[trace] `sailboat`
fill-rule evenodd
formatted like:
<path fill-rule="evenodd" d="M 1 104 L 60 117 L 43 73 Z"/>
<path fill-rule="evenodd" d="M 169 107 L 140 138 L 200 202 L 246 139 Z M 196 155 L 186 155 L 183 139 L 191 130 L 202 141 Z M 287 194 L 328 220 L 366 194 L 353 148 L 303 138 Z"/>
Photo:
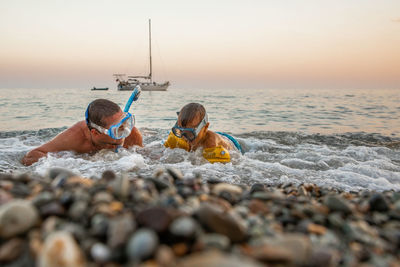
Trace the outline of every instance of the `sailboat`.
<path fill-rule="evenodd" d="M 163 83 L 158 83 L 154 81 L 153 82 L 152 61 L 151 38 L 151 21 L 149 18 L 149 65 L 150 71 L 148 76 L 128 76 L 128 80 L 125 80 L 125 74 L 115 74 L 113 75 L 118 83 L 118 87 L 117 87 L 119 91 L 129 91 L 134 90 L 135 87 L 139 85 L 142 91 L 166 91 L 170 84 L 169 80 Z"/>

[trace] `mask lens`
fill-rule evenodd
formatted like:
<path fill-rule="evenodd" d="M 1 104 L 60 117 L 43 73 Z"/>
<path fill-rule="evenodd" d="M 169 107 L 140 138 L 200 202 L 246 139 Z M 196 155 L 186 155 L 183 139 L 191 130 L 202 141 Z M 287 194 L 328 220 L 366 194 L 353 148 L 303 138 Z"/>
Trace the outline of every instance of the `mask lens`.
<path fill-rule="evenodd" d="M 192 141 L 196 138 L 195 134 L 193 132 L 189 131 L 183 131 L 182 136 L 184 136 L 187 140 Z"/>
<path fill-rule="evenodd" d="M 177 136 L 179 138 L 183 137 L 182 136 L 182 131 L 179 129 L 175 127 L 174 128 L 173 126 L 172 131 L 176 137 Z"/>
<path fill-rule="evenodd" d="M 112 133 L 113 136 L 111 136 L 112 138 L 117 139 L 121 139 L 128 136 L 131 132 L 132 129 L 134 125 L 134 120 L 133 115 L 128 114 L 121 122 L 122 122 L 119 126 L 117 125 L 111 127 L 110 129 Z"/>

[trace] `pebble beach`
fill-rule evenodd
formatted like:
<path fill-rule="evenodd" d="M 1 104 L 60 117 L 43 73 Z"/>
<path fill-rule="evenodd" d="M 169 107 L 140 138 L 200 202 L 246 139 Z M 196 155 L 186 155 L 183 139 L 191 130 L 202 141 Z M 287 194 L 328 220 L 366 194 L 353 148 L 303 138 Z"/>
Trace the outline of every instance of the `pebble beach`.
<path fill-rule="evenodd" d="M 134 172 L 119 174 L 109 171 L 99 173 L 98 177 L 87 178 L 78 176 L 68 169 L 51 168 L 46 175 L 0 173 L 0 266 L 7 266 L 192 266 L 400 266 L 400 192 L 392 191 L 376 192 L 368 190 L 353 192 L 348 192 L 333 188 L 320 187 L 314 184 L 296 184 L 286 183 L 273 186 L 261 183 L 249 184 L 229 184 L 217 179 L 203 179 L 200 174 L 190 179 L 185 178 L 180 170 L 174 168 L 156 169 L 153 176 L 143 177 Z"/>

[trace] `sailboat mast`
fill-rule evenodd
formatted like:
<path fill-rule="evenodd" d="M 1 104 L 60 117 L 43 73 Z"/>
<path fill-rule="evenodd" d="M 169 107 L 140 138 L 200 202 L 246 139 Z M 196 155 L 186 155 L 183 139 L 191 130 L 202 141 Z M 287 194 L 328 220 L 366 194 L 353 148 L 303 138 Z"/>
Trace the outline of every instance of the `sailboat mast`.
<path fill-rule="evenodd" d="M 149 19 L 149 53 L 150 69 L 150 75 L 149 73 L 150 82 L 152 82 L 152 60 L 151 45 L 151 19 Z"/>

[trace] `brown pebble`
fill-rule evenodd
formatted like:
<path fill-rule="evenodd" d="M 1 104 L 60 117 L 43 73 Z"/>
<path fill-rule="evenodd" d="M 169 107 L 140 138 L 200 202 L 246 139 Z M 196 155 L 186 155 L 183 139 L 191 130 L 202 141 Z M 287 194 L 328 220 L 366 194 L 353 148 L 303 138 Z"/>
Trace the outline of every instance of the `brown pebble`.
<path fill-rule="evenodd" d="M 288 264 L 292 262 L 293 260 L 293 256 L 289 250 L 286 250 L 281 247 L 275 247 L 267 245 L 265 245 L 258 247 L 251 247 L 247 245 L 243 246 L 241 246 L 241 249 L 242 253 L 246 255 L 256 259 L 262 262 L 275 263 Z"/>
<path fill-rule="evenodd" d="M 308 224 L 307 228 L 308 232 L 313 233 L 319 235 L 323 235 L 325 234 L 327 230 L 324 226 L 312 223 L 311 223 L 309 224 Z"/>
<path fill-rule="evenodd" d="M 189 248 L 188 247 L 185 243 L 177 243 L 172 246 L 172 249 L 175 255 L 179 257 L 183 256 L 184 255 L 188 252 Z"/>
<path fill-rule="evenodd" d="M 203 194 L 199 196 L 199 200 L 203 202 L 208 200 L 208 195 L 204 194 Z"/>
<path fill-rule="evenodd" d="M 41 234 L 39 230 L 33 230 L 29 232 L 29 244 L 30 250 L 35 258 L 37 258 L 40 254 L 42 250 L 43 246 L 43 244 L 41 240 Z"/>
<path fill-rule="evenodd" d="M 175 260 L 174 252 L 173 251 L 170 247 L 165 245 L 161 245 L 158 249 L 156 253 L 155 258 L 159 266 L 171 266 L 174 264 Z"/>
<path fill-rule="evenodd" d="M 0 188 L 5 189 L 3 190 L 10 191 L 14 186 L 14 184 L 10 181 L 0 181 Z"/>
<path fill-rule="evenodd" d="M 249 205 L 250 212 L 254 214 L 267 214 L 268 212 L 269 211 L 267 206 L 266 203 L 258 199 L 252 199 Z"/>
<path fill-rule="evenodd" d="M 66 182 L 67 185 L 71 185 L 78 184 L 82 185 L 86 187 L 91 187 L 93 185 L 94 181 L 91 179 L 81 177 L 77 176 L 73 176 L 69 178 L 68 179 Z"/>
<path fill-rule="evenodd" d="M 112 201 L 114 202 L 111 202 L 109 206 L 111 211 L 115 212 L 119 212 L 122 211 L 124 206 L 122 202 L 116 201 Z"/>
<path fill-rule="evenodd" d="M 18 258 L 22 251 L 23 250 L 24 242 L 22 239 L 18 238 L 13 238 L 0 246 L 0 262 L 7 262 L 12 261 L 17 258 Z"/>

